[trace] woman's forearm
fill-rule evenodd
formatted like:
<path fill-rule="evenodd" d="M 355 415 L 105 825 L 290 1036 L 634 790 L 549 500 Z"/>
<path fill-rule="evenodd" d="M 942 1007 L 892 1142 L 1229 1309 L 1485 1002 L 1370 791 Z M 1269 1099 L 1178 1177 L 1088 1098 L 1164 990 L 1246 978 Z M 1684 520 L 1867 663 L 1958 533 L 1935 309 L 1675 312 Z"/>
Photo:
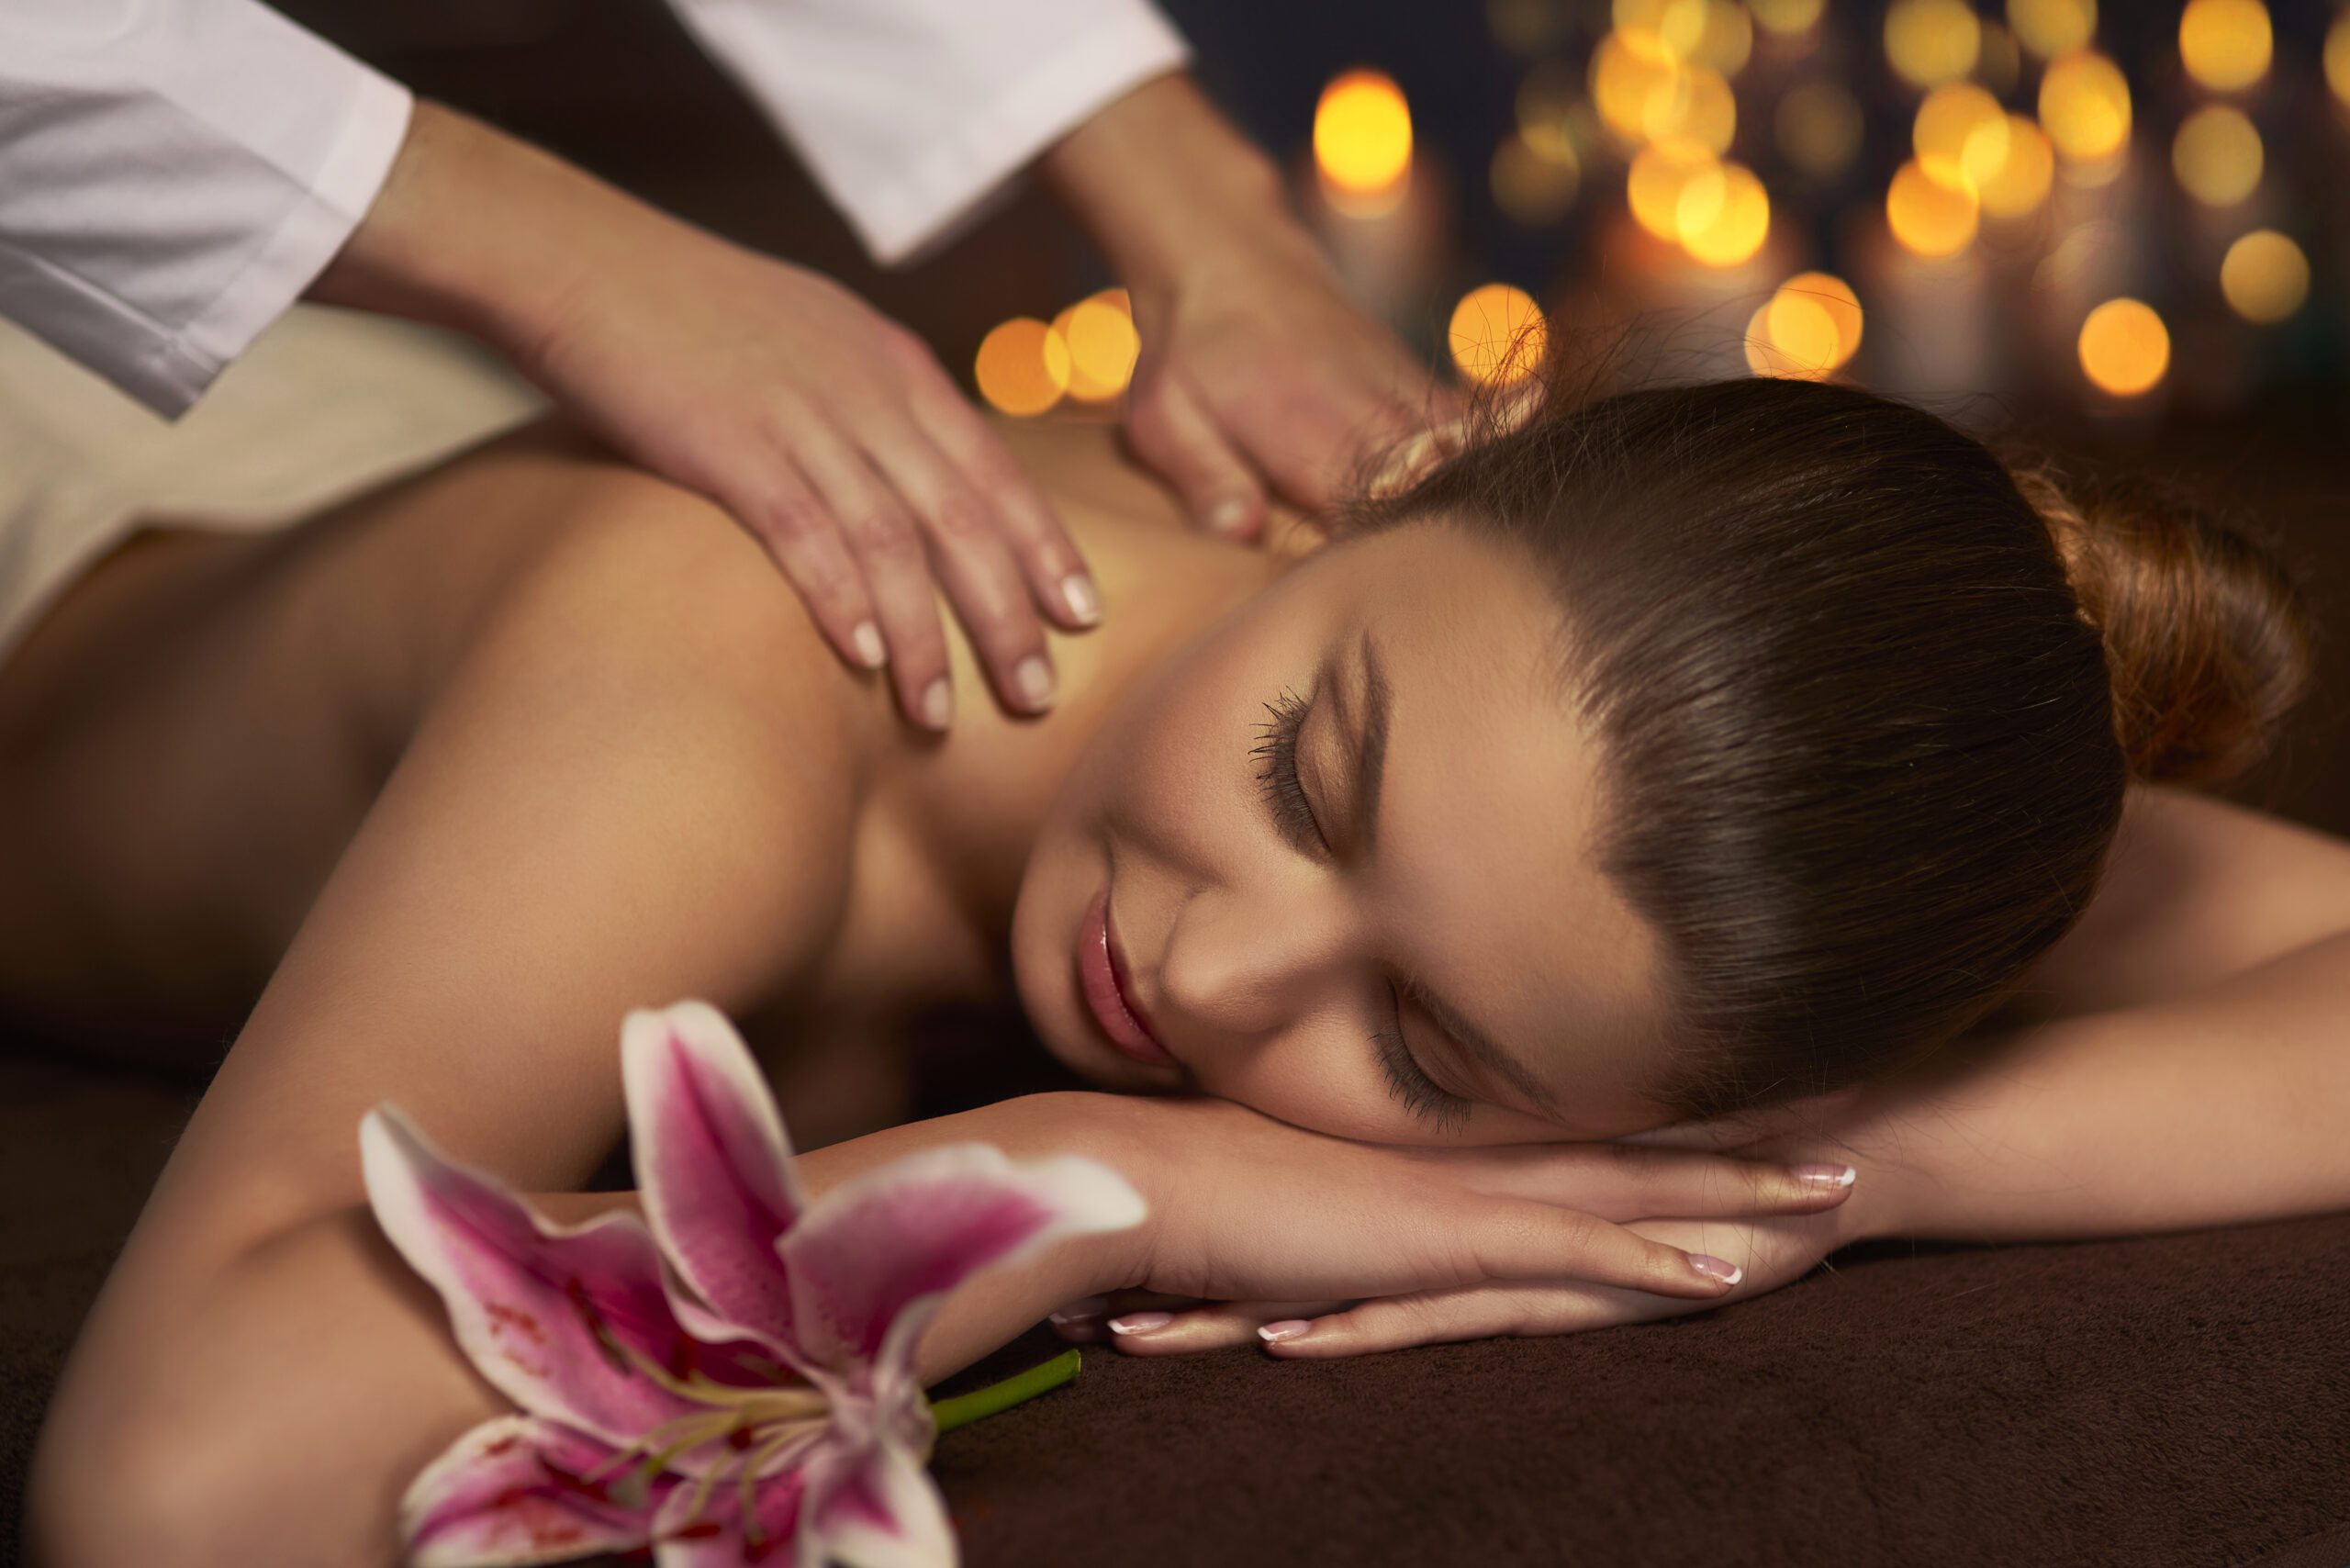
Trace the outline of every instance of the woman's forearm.
<path fill-rule="evenodd" d="M 2341 1131 L 2350 1113 L 2350 932 L 2319 941 L 2185 997 L 2023 1029 L 1975 1065 L 1926 1082 L 1872 1092 L 1841 1126 L 1862 1175 L 1848 1217 L 1858 1233 L 1986 1239 L 2076 1237 L 2240 1223 L 2350 1207 L 2350 1141 Z"/>

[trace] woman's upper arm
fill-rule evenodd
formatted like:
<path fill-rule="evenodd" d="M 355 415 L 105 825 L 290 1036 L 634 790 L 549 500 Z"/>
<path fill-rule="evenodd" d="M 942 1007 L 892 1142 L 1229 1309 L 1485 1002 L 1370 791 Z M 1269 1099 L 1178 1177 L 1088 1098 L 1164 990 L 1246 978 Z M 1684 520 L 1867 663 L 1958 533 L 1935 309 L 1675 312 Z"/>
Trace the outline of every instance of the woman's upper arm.
<path fill-rule="evenodd" d="M 2159 787 L 2132 787 L 2104 879 L 2087 912 L 2030 975 L 2021 998 L 2035 1014 L 2062 1017 L 2151 1003 L 2192 991 L 2350 928 L 2350 843 L 2304 826 L 2205 796 Z"/>

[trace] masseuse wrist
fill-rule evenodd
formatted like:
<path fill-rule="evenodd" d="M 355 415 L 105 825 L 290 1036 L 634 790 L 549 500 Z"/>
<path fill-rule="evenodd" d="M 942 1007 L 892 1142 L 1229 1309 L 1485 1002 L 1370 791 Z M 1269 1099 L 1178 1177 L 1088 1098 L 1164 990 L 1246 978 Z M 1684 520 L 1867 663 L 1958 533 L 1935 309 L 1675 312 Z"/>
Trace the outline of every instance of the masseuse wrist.
<path fill-rule="evenodd" d="M 483 341 L 527 369 L 573 314 L 601 267 L 669 219 L 554 156 L 443 106 L 420 99 L 400 152 L 366 216 L 306 296 L 314 302 L 372 310 L 453 328 Z"/>
<path fill-rule="evenodd" d="M 1102 110 L 1046 153 L 1039 167 L 1049 186 L 1089 232 L 1120 279 L 1136 295 L 1155 294 L 1228 273 L 1243 283 L 1250 266 L 1261 268 L 1267 255 L 1319 269 L 1326 264 L 1286 206 L 1280 175 L 1268 159 L 1222 118 L 1186 73 L 1175 73 L 1148 81 Z"/>

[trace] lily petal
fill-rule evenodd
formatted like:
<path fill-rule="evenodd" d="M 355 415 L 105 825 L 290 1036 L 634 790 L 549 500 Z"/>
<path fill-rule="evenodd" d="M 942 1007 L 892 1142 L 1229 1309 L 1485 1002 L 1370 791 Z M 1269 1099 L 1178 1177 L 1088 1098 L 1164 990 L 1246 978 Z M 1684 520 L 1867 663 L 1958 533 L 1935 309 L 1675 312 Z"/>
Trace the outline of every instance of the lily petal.
<path fill-rule="evenodd" d="M 740 1568 L 746 1563 L 773 1562 L 779 1568 L 801 1561 L 800 1534 L 806 1480 L 803 1471 L 796 1467 L 755 1484 L 751 1525 L 747 1530 L 737 1510 L 736 1482 L 721 1479 L 710 1494 L 698 1497 L 693 1487 L 681 1487 L 670 1494 L 653 1527 L 656 1568 Z M 825 1568 L 820 1556 L 814 1568 Z M 930 1566 L 953 1562 L 947 1557 Z"/>
<path fill-rule="evenodd" d="M 956 1540 L 938 1494 L 917 1455 L 899 1443 L 884 1441 L 869 1448 L 834 1475 L 811 1474 L 807 1560 L 818 1563 L 833 1560 L 855 1568 L 935 1568 L 957 1562 Z"/>
<path fill-rule="evenodd" d="M 659 1493 L 650 1493 L 631 1508 L 588 1480 L 612 1457 L 609 1446 L 553 1422 L 516 1416 L 490 1419 L 469 1431 L 415 1479 L 401 1504 L 401 1531 L 410 1568 L 496 1568 L 570 1561 L 591 1553 L 632 1551 L 645 1545 Z"/>
<path fill-rule="evenodd" d="M 826 1193 L 776 1245 L 790 1281 L 793 1325 L 799 1348 L 814 1364 L 835 1367 L 873 1359 L 895 1319 L 910 1319 L 903 1341 L 910 1348 L 944 1294 L 980 1267 L 1015 1260 L 1065 1236 L 1126 1228 L 1140 1222 L 1147 1211 L 1141 1196 L 1116 1172 L 1091 1159 L 1069 1156 L 1016 1166 L 992 1146 L 974 1144 L 938 1148 L 906 1157 Z"/>
<path fill-rule="evenodd" d="M 543 1221 L 493 1177 L 448 1161 L 394 1107 L 380 1106 L 363 1120 L 361 1137 L 364 1182 L 378 1222 L 394 1245 L 444 1299 L 458 1343 L 483 1375 L 516 1404 L 619 1446 L 682 1416 L 707 1409 L 682 1400 L 626 1361 L 631 1350 L 660 1367 L 690 1369 L 719 1356 L 685 1334 L 668 1307 L 653 1239 L 634 1215 L 611 1212 L 574 1228 Z"/>
<path fill-rule="evenodd" d="M 805 1205 L 789 1164 L 791 1148 L 767 1085 L 750 1052 L 723 1015 L 703 1002 L 685 1002 L 660 1012 L 632 1012 L 624 1025 L 621 1046 L 623 1080 L 641 1201 L 654 1235 L 680 1277 L 721 1318 L 788 1345 L 791 1336 L 791 1297 L 774 1243 L 796 1223 Z"/>

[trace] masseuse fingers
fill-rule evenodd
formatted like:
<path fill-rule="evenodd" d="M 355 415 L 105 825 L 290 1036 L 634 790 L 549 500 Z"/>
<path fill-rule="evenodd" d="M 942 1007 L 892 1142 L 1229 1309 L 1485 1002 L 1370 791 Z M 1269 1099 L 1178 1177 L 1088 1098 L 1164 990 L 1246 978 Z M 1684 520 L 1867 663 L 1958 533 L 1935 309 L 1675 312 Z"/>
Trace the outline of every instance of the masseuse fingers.
<path fill-rule="evenodd" d="M 1617 1142 L 1562 1146 L 1524 1145 L 1480 1151 L 1478 1188 L 1488 1193 L 1563 1203 L 1614 1222 L 1665 1217 L 1743 1216 L 1811 1213 L 1835 1207 L 1850 1195 L 1856 1177 L 1853 1166 L 1838 1161 L 1787 1163 Z"/>
<path fill-rule="evenodd" d="M 902 438 L 875 451 L 876 463 L 921 521 L 938 582 L 967 633 L 982 666 L 1007 709 L 1015 712 L 1041 712 L 1051 705 L 1054 689 L 1052 666 L 1025 576 L 1002 534 L 1002 522 L 994 509 L 957 473 L 923 433 L 909 430 Z"/>
<path fill-rule="evenodd" d="M 725 496 L 724 504 L 746 523 L 804 599 L 822 632 L 843 658 L 856 668 L 875 669 L 887 660 L 862 573 L 829 507 L 812 490 L 788 459 L 773 464 L 762 478 L 764 487 L 755 497 Z"/>
<path fill-rule="evenodd" d="M 943 733 L 952 720 L 952 691 L 946 644 L 938 619 L 928 557 L 915 521 L 895 491 L 846 440 L 812 443 L 801 455 L 813 481 L 836 517 L 861 571 L 873 604 L 879 634 L 886 644 L 893 686 L 902 712 L 918 726 Z"/>
<path fill-rule="evenodd" d="M 997 433 L 923 353 L 923 362 L 934 373 L 916 385 L 910 403 L 917 423 L 966 486 L 988 505 L 1002 539 L 1019 565 L 1035 604 L 1063 630 L 1082 631 L 1097 624 L 1101 614 L 1099 592 L 1083 558 L 1045 497 Z"/>
<path fill-rule="evenodd" d="M 1175 486 L 1195 521 L 1214 533 L 1236 540 L 1254 539 L 1262 529 L 1265 513 L 1265 491 L 1246 461 L 1225 440 L 1214 420 L 1181 375 L 1168 371 L 1145 380 L 1138 375 L 1127 415 L 1128 440 L 1142 460 Z"/>
<path fill-rule="evenodd" d="M 1571 1277 L 1674 1297 L 1704 1299 L 1718 1298 L 1742 1277 L 1741 1270 L 1717 1256 L 1682 1251 L 1584 1212 L 1538 1202 L 1486 1200 L 1463 1211 L 1454 1223 L 1453 1243 L 1463 1250 L 1468 1267 L 1460 1271 L 1467 1278 L 1502 1282 Z"/>

